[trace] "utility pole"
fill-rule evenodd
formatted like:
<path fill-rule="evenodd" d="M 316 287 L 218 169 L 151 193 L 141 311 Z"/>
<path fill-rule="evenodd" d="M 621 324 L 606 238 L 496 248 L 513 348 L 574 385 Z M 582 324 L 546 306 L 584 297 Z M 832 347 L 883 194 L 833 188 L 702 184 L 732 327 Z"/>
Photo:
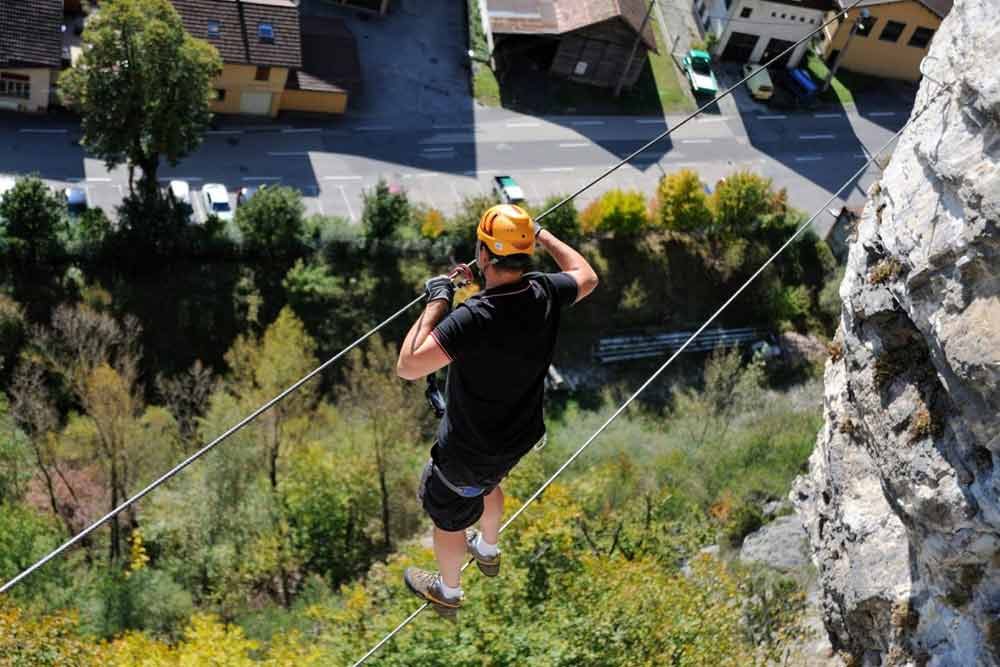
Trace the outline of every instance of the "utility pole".
<path fill-rule="evenodd" d="M 851 40 L 861 25 L 869 19 L 870 13 L 868 9 L 862 8 L 859 13 L 853 24 L 843 47 L 838 53 L 834 61 L 833 65 L 828 68 L 828 74 L 825 79 L 822 87 L 821 92 L 826 92 L 829 88 L 839 66 L 844 57 L 847 52 Z"/>
<path fill-rule="evenodd" d="M 617 84 L 614 93 L 614 97 L 619 97 L 626 77 L 630 69 L 643 32 L 648 22 L 656 0 L 650 0 L 649 6 L 638 31 L 637 36 L 634 42 L 628 59 Z"/>

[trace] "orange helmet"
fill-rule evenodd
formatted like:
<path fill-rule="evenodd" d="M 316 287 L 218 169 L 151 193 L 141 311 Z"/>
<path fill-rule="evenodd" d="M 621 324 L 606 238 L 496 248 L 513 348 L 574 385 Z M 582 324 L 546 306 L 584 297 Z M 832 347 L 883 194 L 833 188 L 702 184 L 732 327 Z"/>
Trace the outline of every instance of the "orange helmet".
<path fill-rule="evenodd" d="M 518 205 L 502 204 L 489 208 L 483 215 L 477 228 L 477 237 L 494 255 L 503 256 L 518 254 L 533 254 L 535 242 L 534 224 L 530 215 Z"/>

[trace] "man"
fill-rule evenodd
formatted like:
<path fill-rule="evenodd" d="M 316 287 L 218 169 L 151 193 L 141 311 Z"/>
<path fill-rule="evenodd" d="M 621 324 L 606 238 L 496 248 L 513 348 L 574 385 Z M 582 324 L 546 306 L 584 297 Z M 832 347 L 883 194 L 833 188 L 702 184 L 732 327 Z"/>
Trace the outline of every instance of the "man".
<path fill-rule="evenodd" d="M 539 226 L 521 207 L 510 205 L 498 205 L 486 210 L 477 228 L 477 263 L 485 280 L 485 288 L 452 311 L 453 279 L 442 275 L 426 281 L 427 305 L 401 345 L 397 373 L 403 378 L 414 381 L 448 365 L 447 407 L 419 487 L 423 506 L 434 523 L 434 547 L 439 574 L 408 567 L 403 578 L 413 593 L 431 603 L 440 615 L 453 619 L 463 600 L 459 571 L 469 553 L 485 576 L 496 576 L 499 572 L 498 534 L 503 512 L 504 496 L 499 484 L 516 463 L 545 436 L 542 410 L 544 379 L 552 359 L 562 309 L 590 295 L 599 281 L 589 263 L 576 251 Z M 527 273 L 537 241 L 553 258 L 562 271 L 554 274 Z M 480 531 L 465 532 L 479 520 Z"/>

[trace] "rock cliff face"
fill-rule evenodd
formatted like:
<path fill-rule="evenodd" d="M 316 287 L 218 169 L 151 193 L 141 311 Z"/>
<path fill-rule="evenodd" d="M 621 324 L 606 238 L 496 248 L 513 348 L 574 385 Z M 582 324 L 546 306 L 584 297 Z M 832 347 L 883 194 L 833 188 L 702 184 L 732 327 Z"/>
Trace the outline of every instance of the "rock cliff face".
<path fill-rule="evenodd" d="M 825 422 L 807 474 L 797 480 L 791 496 L 803 518 L 820 576 L 825 624 L 833 644 L 857 666 L 1000 666 L 1000 163 L 1000 3 L 995 0 L 957 0 L 924 62 L 925 74 L 912 117 L 880 182 L 873 187 L 850 254 L 841 293 L 844 305 L 834 353 L 826 371 Z"/>

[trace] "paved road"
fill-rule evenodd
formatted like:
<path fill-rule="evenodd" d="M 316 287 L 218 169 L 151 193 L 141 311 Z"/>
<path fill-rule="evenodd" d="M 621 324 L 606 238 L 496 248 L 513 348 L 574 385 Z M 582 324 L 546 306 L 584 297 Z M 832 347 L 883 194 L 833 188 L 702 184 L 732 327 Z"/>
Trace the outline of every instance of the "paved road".
<path fill-rule="evenodd" d="M 242 185 L 278 182 L 302 189 L 310 212 L 359 220 L 362 191 L 383 178 L 401 183 L 416 201 L 450 212 L 464 196 L 489 191 L 492 176 L 504 172 L 517 178 L 532 201 L 575 190 L 682 118 L 580 117 L 529 118 L 501 110 L 479 110 L 472 122 L 410 127 L 348 119 L 319 124 L 228 125 L 209 133 L 199 151 L 175 168 L 161 167 L 160 178 L 189 180 L 198 200 L 204 183 L 222 182 L 234 196 Z M 792 206 L 815 211 L 863 162 L 866 150 L 876 150 L 905 122 L 908 112 L 899 108 L 879 111 L 794 113 L 747 112 L 730 115 L 704 115 L 687 124 L 580 197 L 580 208 L 610 187 L 635 188 L 651 195 L 660 176 L 680 168 L 696 169 L 709 185 L 736 169 L 751 169 L 774 179 L 776 186 L 787 188 Z M 111 212 L 128 186 L 124 168 L 108 173 L 101 162 L 86 156 L 77 144 L 78 128 L 43 118 L 5 116 L 0 119 L 0 173 L 38 173 L 56 188 L 77 182 L 87 188 L 92 203 Z M 869 172 L 848 197 L 857 202 L 874 176 Z M 195 212 L 204 215 L 199 199 Z"/>

